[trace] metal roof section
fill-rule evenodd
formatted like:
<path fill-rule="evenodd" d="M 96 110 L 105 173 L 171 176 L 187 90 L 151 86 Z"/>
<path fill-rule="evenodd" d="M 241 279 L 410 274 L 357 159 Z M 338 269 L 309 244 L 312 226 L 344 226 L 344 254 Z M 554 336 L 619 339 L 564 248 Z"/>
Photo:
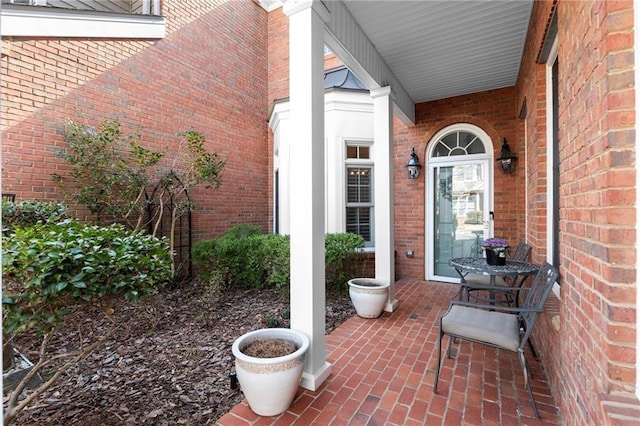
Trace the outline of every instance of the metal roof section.
<path fill-rule="evenodd" d="M 368 91 L 367 87 L 345 66 L 325 71 L 324 79 L 324 89 L 336 89 L 359 90 Z"/>

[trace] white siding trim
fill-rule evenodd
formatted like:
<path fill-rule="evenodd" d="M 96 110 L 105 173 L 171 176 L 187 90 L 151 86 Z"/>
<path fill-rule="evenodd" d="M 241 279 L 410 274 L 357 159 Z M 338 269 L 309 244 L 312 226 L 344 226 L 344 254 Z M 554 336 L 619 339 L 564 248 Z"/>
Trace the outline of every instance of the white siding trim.
<path fill-rule="evenodd" d="M 546 173 L 547 177 L 546 184 L 546 234 L 547 238 L 546 253 L 546 258 L 549 263 L 553 263 L 553 250 L 554 244 L 553 223 L 553 210 L 552 212 L 554 190 L 558 190 L 553 187 L 553 164 L 554 160 L 553 149 L 553 96 L 552 69 L 557 57 L 557 47 L 558 41 L 556 36 L 548 56 L 546 66 L 546 138 L 547 142 L 546 147 L 546 156 L 547 166 Z M 561 298 L 560 287 L 556 281 L 553 287 L 553 293 L 559 298 Z"/>
<path fill-rule="evenodd" d="M 103 38 L 152 39 L 164 38 L 166 34 L 165 23 L 165 18 L 160 16 L 121 14 L 48 8 L 14 7 L 3 5 L 0 15 L 0 30 L 3 37 L 11 36 L 38 37 L 90 37 Z"/>

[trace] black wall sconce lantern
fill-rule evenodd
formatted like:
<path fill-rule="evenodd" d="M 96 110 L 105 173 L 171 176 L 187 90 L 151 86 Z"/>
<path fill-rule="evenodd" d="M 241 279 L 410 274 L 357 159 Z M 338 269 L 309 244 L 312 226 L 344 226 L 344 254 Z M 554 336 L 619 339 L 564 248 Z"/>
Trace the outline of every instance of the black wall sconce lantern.
<path fill-rule="evenodd" d="M 412 148 L 411 156 L 406 166 L 408 171 L 408 177 L 411 179 L 416 179 L 419 177 L 421 165 L 420 165 L 418 156 L 415 152 L 415 148 Z"/>
<path fill-rule="evenodd" d="M 495 161 L 498 161 L 500 166 L 503 173 L 508 174 L 513 171 L 515 166 L 515 162 L 517 158 L 510 150 L 509 146 L 507 143 L 506 138 L 503 138 L 503 142 L 501 150 L 500 157 Z"/>

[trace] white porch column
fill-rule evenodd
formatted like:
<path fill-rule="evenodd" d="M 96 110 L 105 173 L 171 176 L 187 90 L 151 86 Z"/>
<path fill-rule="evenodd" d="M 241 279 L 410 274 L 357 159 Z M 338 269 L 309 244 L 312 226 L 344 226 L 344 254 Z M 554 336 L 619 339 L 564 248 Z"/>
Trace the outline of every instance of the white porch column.
<path fill-rule="evenodd" d="M 324 60 L 324 23 L 316 11 L 312 1 L 288 0 L 284 6 L 284 12 L 289 16 L 290 106 L 290 133 L 292 137 L 290 148 L 290 203 L 291 307 L 291 327 L 307 334 L 311 341 L 311 347 L 307 353 L 301 387 L 315 391 L 331 373 L 331 365 L 326 362 L 325 319 L 325 267 L 324 244 L 325 235 L 324 152 L 324 92 L 323 88 Z"/>
<path fill-rule="evenodd" d="M 393 171 L 392 105 L 391 88 L 388 86 L 370 91 L 374 102 L 374 157 L 375 164 L 374 183 L 375 217 L 375 279 L 390 283 L 389 297 L 384 310 L 392 313 L 398 305 L 395 295 L 394 232 L 394 203 L 393 188 L 394 184 Z"/>

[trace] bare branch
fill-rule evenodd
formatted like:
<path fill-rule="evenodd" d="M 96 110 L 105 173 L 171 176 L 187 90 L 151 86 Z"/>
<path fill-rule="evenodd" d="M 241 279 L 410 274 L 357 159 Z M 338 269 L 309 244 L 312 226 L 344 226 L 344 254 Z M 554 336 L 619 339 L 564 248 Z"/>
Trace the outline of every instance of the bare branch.
<path fill-rule="evenodd" d="M 39 361 L 20 382 L 11 393 L 4 415 L 4 426 L 9 425 L 14 418 L 27 406 L 55 383 L 61 375 L 87 356 L 111 337 L 117 328 L 114 323 L 106 334 L 90 345 L 82 350 L 67 354 L 58 355 L 47 358 L 46 355 L 48 344 L 53 333 L 46 334 L 41 344 L 39 354 Z M 45 367 L 58 359 L 64 358 L 70 356 L 74 357 L 58 368 L 51 378 L 45 382 L 40 384 L 32 393 L 18 404 L 18 399 L 27 385 L 35 375 Z"/>

